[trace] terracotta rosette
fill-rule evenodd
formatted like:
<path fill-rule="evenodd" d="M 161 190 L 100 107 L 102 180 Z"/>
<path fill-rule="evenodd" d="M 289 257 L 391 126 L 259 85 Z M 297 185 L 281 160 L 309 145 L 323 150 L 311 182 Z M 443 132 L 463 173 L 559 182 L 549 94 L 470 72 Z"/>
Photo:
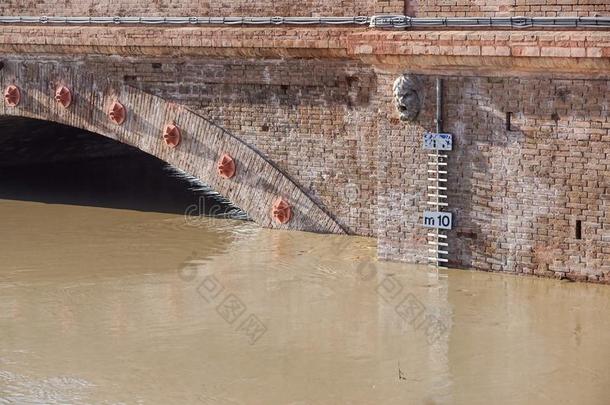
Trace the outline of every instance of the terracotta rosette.
<path fill-rule="evenodd" d="M 21 94 L 20 89 L 16 86 L 14 85 L 10 85 L 5 89 L 4 94 L 4 99 L 6 104 L 11 107 L 15 107 L 20 103 L 21 99 Z"/>
<path fill-rule="evenodd" d="M 291 220 L 292 216 L 292 207 L 288 201 L 283 198 L 278 198 L 273 205 L 272 214 L 275 221 L 281 224 L 286 224 Z"/>
<path fill-rule="evenodd" d="M 68 108 L 71 105 L 72 101 L 72 96 L 71 92 L 69 88 L 65 86 L 59 86 L 56 90 L 55 94 L 55 98 L 56 102 L 63 106 L 64 108 Z"/>
<path fill-rule="evenodd" d="M 170 124 L 165 127 L 165 130 L 163 136 L 164 141 L 170 148 L 174 148 L 180 144 L 181 140 L 181 130 L 176 124 Z"/>
<path fill-rule="evenodd" d="M 126 118 L 127 110 L 119 101 L 114 101 L 109 110 L 108 115 L 111 121 L 118 125 L 123 124 Z"/>
<path fill-rule="evenodd" d="M 225 153 L 221 157 L 218 162 L 217 166 L 218 174 L 222 177 L 226 179 L 230 179 L 235 175 L 236 171 L 236 165 L 234 159 L 230 155 Z"/>

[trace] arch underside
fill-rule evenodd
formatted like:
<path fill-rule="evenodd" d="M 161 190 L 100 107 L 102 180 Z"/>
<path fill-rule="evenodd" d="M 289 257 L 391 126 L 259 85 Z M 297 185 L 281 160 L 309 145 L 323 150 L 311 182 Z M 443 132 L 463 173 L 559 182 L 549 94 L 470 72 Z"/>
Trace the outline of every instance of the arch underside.
<path fill-rule="evenodd" d="M 56 122 L 99 134 L 140 149 L 199 179 L 241 208 L 256 222 L 264 227 L 299 230 L 324 233 L 345 233 L 340 225 L 308 196 L 298 185 L 253 147 L 185 107 L 107 78 L 99 78 L 79 68 L 62 66 L 52 63 L 5 62 L 4 68 L 0 72 L 0 82 L 3 89 L 10 85 L 18 86 L 21 93 L 20 104 L 14 108 L 0 102 L 0 115 L 22 117 Z M 274 221 L 271 212 L 274 202 L 281 197 L 290 202 L 293 212 L 292 219 L 284 225 Z M 226 152 L 236 161 L 237 171 L 233 178 L 226 179 L 219 176 L 216 169 L 217 161 Z M 182 142 L 175 148 L 170 148 L 163 142 L 162 133 L 168 123 L 174 123 L 181 128 Z M 115 124 L 108 117 L 107 112 L 114 101 L 120 101 L 127 109 L 127 118 L 122 125 Z M 57 86 L 68 86 L 73 95 L 73 101 L 69 108 L 65 108 L 54 100 L 54 94 Z"/>

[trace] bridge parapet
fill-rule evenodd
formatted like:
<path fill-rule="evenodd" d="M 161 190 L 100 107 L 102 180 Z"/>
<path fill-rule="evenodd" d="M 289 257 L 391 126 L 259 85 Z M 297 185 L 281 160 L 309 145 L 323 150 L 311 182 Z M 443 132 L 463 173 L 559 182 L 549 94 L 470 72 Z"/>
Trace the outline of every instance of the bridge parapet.
<path fill-rule="evenodd" d="M 117 15 L 176 16 L 199 15 L 238 16 L 242 15 L 257 16 L 289 15 L 298 16 L 308 16 L 331 15 L 337 16 L 387 14 L 404 14 L 421 17 L 458 17 L 473 16 L 480 17 L 533 16 L 590 16 L 610 14 L 610 4 L 602 0 L 581 0 L 577 1 L 553 0 L 522 0 L 510 2 L 505 0 L 475 0 L 471 1 L 457 0 L 309 0 L 296 2 L 292 0 L 261 0 L 257 1 L 239 0 L 202 0 L 194 2 L 187 0 L 158 0 L 154 1 L 136 0 L 124 0 L 119 3 L 108 0 L 64 0 L 61 8 L 54 0 L 38 0 L 34 3 L 21 0 L 4 0 L 0 6 L 0 15 L 72 15 L 113 16 Z"/>
<path fill-rule="evenodd" d="M 398 71 L 407 69 L 421 73 L 440 74 L 470 73 L 481 74 L 503 73 L 510 70 L 513 75 L 533 73 L 559 73 L 604 76 L 610 72 L 610 31 L 549 31 L 531 30 L 522 32 L 481 30 L 405 31 L 370 30 L 357 27 L 309 27 L 305 28 L 283 27 L 219 27 L 89 26 L 4 26 L 0 34 L 0 51 L 7 54 L 28 55 L 69 55 L 86 57 L 90 55 L 115 55 L 129 57 L 220 57 L 284 59 L 307 58 L 360 59 L 383 70 Z"/>
<path fill-rule="evenodd" d="M 398 14 L 404 11 L 405 4 L 404 0 L 307 0 L 303 1 L 285 0 L 260 0 L 256 1 L 244 0 L 158 0 L 154 1 L 138 0 L 124 0 L 119 3 L 109 0 L 65 0 L 60 8 L 54 0 L 38 0 L 34 2 L 28 2 L 21 0 L 4 0 L 0 5 L 0 15 L 43 15 L 54 16 L 58 15 L 81 16 L 131 16 L 135 15 L 152 16 L 259 16 L 265 17 L 281 15 L 300 16 L 316 16 L 325 15 L 342 16 L 384 14 Z"/>

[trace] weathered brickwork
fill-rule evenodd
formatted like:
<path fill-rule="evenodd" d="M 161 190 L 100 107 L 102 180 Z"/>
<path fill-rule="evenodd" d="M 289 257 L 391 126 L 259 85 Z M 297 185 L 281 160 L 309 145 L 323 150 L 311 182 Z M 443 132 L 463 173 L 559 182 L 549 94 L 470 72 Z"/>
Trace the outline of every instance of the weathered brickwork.
<path fill-rule="evenodd" d="M 370 97 L 375 93 L 376 81 L 371 68 L 352 61 L 323 61 L 301 60 L 286 61 L 220 60 L 216 59 L 157 65 L 150 63 L 121 64 L 116 67 L 118 76 L 127 78 L 128 83 L 168 99 L 176 100 L 207 117 L 260 150 L 285 172 L 292 176 L 350 232 L 363 235 L 374 235 L 376 155 L 376 120 Z"/>
<path fill-rule="evenodd" d="M 176 100 L 203 115 L 260 150 L 283 171 L 291 176 L 322 206 L 332 213 L 338 222 L 352 233 L 370 236 L 375 235 L 375 187 L 377 142 L 376 131 L 376 112 L 371 97 L 376 92 L 376 80 L 371 68 L 352 61 L 274 60 L 208 60 L 156 64 L 151 60 L 147 63 L 119 64 L 113 70 L 118 77 L 127 78 L 127 83 L 170 100 Z"/>
<path fill-rule="evenodd" d="M 136 0 L 125 0 L 121 2 L 86 0 L 64 0 L 59 2 L 48 0 L 5 0 L 0 5 L 0 15 L 116 16 L 138 15 L 145 16 L 338 16 L 374 15 L 379 14 L 404 14 L 417 17 L 504 16 L 585 16 L 610 15 L 610 4 L 605 0 L 328 0 L 308 0 L 301 2 L 287 0 L 273 1 L 221 0 L 217 1 L 157 0 L 150 1 Z"/>
<path fill-rule="evenodd" d="M 354 61 L 208 59 L 204 60 L 117 59 L 110 65 L 106 59 L 91 57 L 82 60 L 88 71 L 100 72 L 144 91 L 191 108 L 252 145 L 290 177 L 352 234 L 377 235 L 380 258 L 394 260 L 425 261 L 427 246 L 420 215 L 426 207 L 426 154 L 421 148 L 421 133 L 434 128 L 434 76 L 424 76 L 426 92 L 423 98 L 424 108 L 415 126 L 398 120 L 390 91 L 395 74 L 376 73 L 367 66 Z M 610 190 L 608 93 L 610 82 L 603 80 L 564 80 L 543 78 L 446 77 L 445 81 L 444 114 L 445 130 L 455 134 L 455 151 L 451 152 L 449 202 L 458 226 L 450 233 L 452 266 L 607 281 L 610 273 Z M 582 240 L 575 239 L 576 220 L 582 222 Z M 506 113 L 512 113 L 511 130 L 506 129 Z"/>
<path fill-rule="evenodd" d="M 5 59 L 0 70 L 0 87 L 17 86 L 20 90 L 20 102 L 16 105 L 0 103 L 0 116 L 12 116 L 52 121 L 100 134 L 135 147 L 172 165 L 204 181 L 245 211 L 260 225 L 272 228 L 301 230 L 319 232 L 344 233 L 342 227 L 294 182 L 258 151 L 208 120 L 177 103 L 145 92 L 116 79 L 103 70 L 91 73 L 83 66 L 58 61 Z M 217 170 L 217 162 L 224 153 L 230 154 L 235 160 L 238 170 L 232 179 L 221 178 Z M 287 200 L 292 208 L 292 219 L 287 223 L 279 223 L 272 218 L 272 207 L 279 198 Z M 163 134 L 168 125 L 174 125 L 180 128 L 182 136 L 179 147 L 171 148 L 165 144 Z M 68 109 L 55 102 L 55 91 L 58 86 L 69 86 L 73 95 L 73 102 Z M 126 112 L 124 122 L 117 124 L 109 119 L 108 112 L 113 104 L 118 101 L 124 106 Z"/>
<path fill-rule="evenodd" d="M 264 0 L 260 1 L 238 0 L 199 1 L 185 0 L 126 0 L 119 2 L 104 0 L 63 0 L 59 2 L 50 0 L 5 0 L 0 3 L 0 15 L 37 15 L 60 16 L 346 16 L 371 15 L 383 13 L 392 14 L 402 14 L 404 7 L 404 0 L 307 0 L 303 1 L 285 0 Z"/>
<path fill-rule="evenodd" d="M 0 114 L 55 120 L 109 136 L 138 147 L 206 181 L 255 217 L 262 226 L 274 226 L 268 212 L 273 198 L 284 191 L 298 202 L 299 220 L 283 228 L 377 236 L 380 259 L 424 262 L 428 248 L 420 217 L 426 206 L 426 154 L 421 148 L 421 133 L 434 128 L 434 75 L 445 77 L 444 129 L 457 137 L 450 161 L 449 203 L 457 221 L 450 235 L 450 259 L 453 266 L 610 282 L 610 143 L 607 94 L 610 86 L 610 42 L 607 30 L 458 31 L 399 31 L 370 29 L 363 27 L 227 27 L 113 27 L 5 26 L 0 35 L 3 87 L 12 82 L 23 86 L 26 103 L 13 110 L 3 105 Z M 421 75 L 424 83 L 423 109 L 415 125 L 400 121 L 392 99 L 392 82 L 406 70 Z M 93 104 L 82 104 L 75 113 L 59 110 L 51 96 L 62 71 Z M 168 151 L 158 141 L 163 121 L 176 116 L 189 124 L 184 148 Z M 109 127 L 103 110 L 115 91 L 127 97 L 129 109 L 136 111 L 124 128 Z M 215 159 L 228 146 L 238 154 L 239 178 L 229 184 L 213 176 Z M 398 3 L 378 1 L 375 6 L 395 7 Z M 506 114 L 511 113 L 511 127 L 507 129 Z M 577 223 L 583 230 L 577 239 Z M 415 13 L 414 2 L 406 8 Z"/>
<path fill-rule="evenodd" d="M 350 233 L 377 236 L 380 259 L 423 261 L 426 256 L 425 230 L 421 226 L 421 213 L 426 207 L 426 154 L 421 148 L 421 132 L 434 129 L 434 76 L 425 76 L 424 108 L 415 126 L 398 120 L 390 89 L 396 74 L 377 73 L 361 63 L 347 60 L 275 60 L 213 59 L 197 60 L 133 59 L 88 57 L 76 63 L 82 70 L 95 72 L 187 107 L 208 118 L 254 147 L 288 176 Z M 608 163 L 610 143 L 607 93 L 610 85 L 607 80 L 563 80 L 547 78 L 446 77 L 445 81 L 444 114 L 445 130 L 455 134 L 455 151 L 451 152 L 449 202 L 456 219 L 456 228 L 451 233 L 451 265 L 489 270 L 539 274 L 610 282 L 610 167 Z M 37 61 L 42 66 L 68 65 L 75 62 L 59 59 L 53 62 Z M 576 220 L 582 223 L 582 240 L 575 239 Z M 511 130 L 506 129 L 506 113 L 512 113 Z"/>
<path fill-rule="evenodd" d="M 507 16 L 593 16 L 610 14 L 610 3 L 606 0 L 407 0 L 410 8 L 414 10 L 411 14 L 420 17 L 455 17 L 478 16 L 490 17 Z"/>
<path fill-rule="evenodd" d="M 78 61 L 61 57 L 53 60 L 68 66 L 76 62 L 86 71 L 90 71 L 182 105 L 200 114 L 254 147 L 304 190 L 349 233 L 370 236 L 375 236 L 376 202 L 376 157 L 377 151 L 376 106 L 371 98 L 376 92 L 376 77 L 371 67 L 350 60 L 269 60 L 261 61 L 238 59 L 169 60 L 165 59 L 113 59 L 88 57 Z M 39 63 L 49 63 L 44 58 Z"/>
<path fill-rule="evenodd" d="M 159 26 L 119 26 L 89 27 L 40 25 L 36 26 L 6 26 L 0 32 L 0 54 L 28 54 L 65 55 L 70 59 L 84 55 L 96 55 L 102 57 L 152 57 L 163 60 L 171 59 L 196 60 L 202 58 L 253 58 L 286 60 L 291 59 L 357 59 L 386 71 L 393 68 L 397 73 L 408 67 L 413 70 L 443 74 L 462 72 L 467 75 L 493 73 L 509 71 L 515 75 L 532 72 L 540 72 L 564 74 L 569 72 L 589 76 L 606 75 L 610 68 L 610 43 L 608 30 L 583 31 L 579 30 L 476 31 L 408 31 L 374 30 L 360 27 L 352 28 L 311 27 L 307 28 L 230 27 L 224 28 L 180 26 L 175 28 Z"/>
<path fill-rule="evenodd" d="M 608 108 L 610 83 L 606 80 L 578 80 L 465 77 L 445 78 L 444 130 L 454 134 L 454 151 L 450 153 L 448 200 L 458 226 L 449 233 L 451 264 L 485 270 L 504 271 L 610 282 L 610 120 Z M 421 135 L 424 130 L 434 130 L 434 78 L 427 77 L 424 101 L 425 110 L 416 126 L 398 122 L 389 96 L 383 98 L 385 119 L 379 122 L 380 161 L 378 178 L 379 254 L 381 258 L 423 262 L 427 248 L 425 231 L 421 226 L 421 214 L 426 208 L 426 152 L 421 149 Z M 394 75 L 379 75 L 378 86 L 389 94 Z M 576 239 L 576 221 L 582 221 L 582 239 Z M 511 128 L 507 130 L 506 113 L 512 113 Z"/>

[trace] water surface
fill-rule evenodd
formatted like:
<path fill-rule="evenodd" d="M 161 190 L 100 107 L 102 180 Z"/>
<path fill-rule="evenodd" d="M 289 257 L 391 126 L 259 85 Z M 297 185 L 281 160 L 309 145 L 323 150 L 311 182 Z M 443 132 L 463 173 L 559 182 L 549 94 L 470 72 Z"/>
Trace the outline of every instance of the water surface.
<path fill-rule="evenodd" d="M 465 271 L 449 271 L 447 278 L 438 280 L 423 267 L 376 262 L 374 239 L 264 230 L 247 221 L 185 218 L 181 215 L 92 207 L 0 200 L 0 403 L 31 404 L 559 404 L 610 404 L 610 287 Z"/>

